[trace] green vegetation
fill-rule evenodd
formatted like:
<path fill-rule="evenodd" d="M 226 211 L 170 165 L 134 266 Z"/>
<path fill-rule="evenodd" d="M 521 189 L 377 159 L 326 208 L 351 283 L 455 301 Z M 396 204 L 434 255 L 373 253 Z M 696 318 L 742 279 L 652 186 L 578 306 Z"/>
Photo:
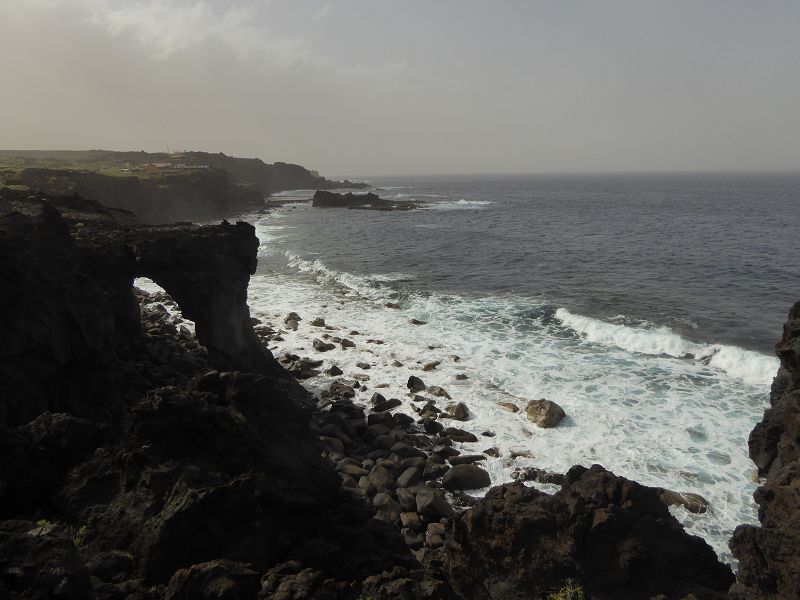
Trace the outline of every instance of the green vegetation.
<path fill-rule="evenodd" d="M 570 579 L 565 582 L 565 586 L 563 587 L 557 592 L 552 593 L 547 596 L 547 600 L 585 600 L 585 595 L 581 586 L 575 581 Z"/>
<path fill-rule="evenodd" d="M 80 546 L 85 539 L 88 532 L 87 526 L 83 525 L 74 533 L 73 537 L 73 541 L 76 546 Z"/>

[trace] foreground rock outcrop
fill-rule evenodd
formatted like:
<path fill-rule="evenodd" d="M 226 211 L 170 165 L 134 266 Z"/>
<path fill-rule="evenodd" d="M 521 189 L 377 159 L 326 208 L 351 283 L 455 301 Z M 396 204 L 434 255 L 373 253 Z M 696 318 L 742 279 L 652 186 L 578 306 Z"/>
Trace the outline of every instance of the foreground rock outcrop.
<path fill-rule="evenodd" d="M 559 492 L 549 495 L 517 483 L 492 488 L 481 503 L 455 518 L 445 560 L 446 567 L 456 590 L 466 598 L 522 599 L 543 597 L 562 588 L 567 580 L 576 580 L 592 598 L 649 598 L 663 593 L 670 598 L 682 598 L 691 592 L 700 598 L 722 598 L 735 579 L 730 568 L 719 563 L 712 549 L 700 538 L 687 535 L 659 498 L 655 490 L 617 476 L 596 465 L 589 469 L 573 466 Z"/>
<path fill-rule="evenodd" d="M 754 497 L 759 506 L 760 527 L 743 525 L 736 529 L 729 545 L 739 561 L 738 585 L 732 590 L 734 596 L 740 598 L 796 598 L 800 596 L 800 301 L 791 308 L 782 336 L 775 349 L 781 365 L 771 389 L 770 406 L 765 412 L 763 419 L 753 430 L 749 438 L 750 455 L 765 483 L 757 489 Z"/>

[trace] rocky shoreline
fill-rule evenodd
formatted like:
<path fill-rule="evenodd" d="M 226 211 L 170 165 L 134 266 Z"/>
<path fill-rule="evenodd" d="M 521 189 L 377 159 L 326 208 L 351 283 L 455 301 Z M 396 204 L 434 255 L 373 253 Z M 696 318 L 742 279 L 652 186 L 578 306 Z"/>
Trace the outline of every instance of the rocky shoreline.
<path fill-rule="evenodd" d="M 327 328 L 325 322 L 291 313 L 275 324 L 251 318 L 246 303 L 247 283 L 255 268 L 257 241 L 249 224 L 143 226 L 130 214 L 78 198 L 54 198 L 2 189 L 0 198 L 0 266 L 6 286 L 0 294 L 5 344 L 0 353 L 0 373 L 6 383 L 0 410 L 3 456 L 0 472 L 0 592 L 10 597 L 121 598 L 578 598 L 678 598 L 724 598 L 735 579 L 702 539 L 686 534 L 666 504 L 691 500 L 671 491 L 643 486 L 596 466 L 555 474 L 521 469 L 518 478 L 554 482 L 561 488 L 552 495 L 515 483 L 494 487 L 480 501 L 462 492 L 490 485 L 489 475 L 478 465 L 494 452 L 491 430 L 480 437 L 454 426 L 469 415 L 468 405 L 450 401 L 447 390 L 410 376 L 406 398 L 387 398 L 365 378 L 345 378 L 335 364 L 285 353 L 277 359 L 266 348 L 289 330 L 314 326 L 320 333 L 313 346 L 318 355 L 353 342 Z M 783 494 L 789 506 L 794 456 L 780 440 L 796 398 L 797 306 L 778 351 L 784 365 L 773 389 L 773 411 L 751 440 L 751 454 L 779 491 L 761 493 L 762 508 Z M 741 539 L 754 539 L 764 559 L 794 546 L 797 531 L 788 528 L 769 548 L 754 528 L 744 528 L 734 537 L 734 550 L 742 563 L 738 597 L 780 597 L 798 574 L 792 563 L 771 562 L 769 585 Z M 534 401 L 525 408 L 540 425 L 555 425 L 564 411 L 552 403 Z M 334 381 L 315 397 L 298 383 L 324 372 Z M 131 287 L 136 276 L 148 276 L 170 293 L 155 295 Z M 765 527 L 780 527 L 781 515 L 766 511 Z M 394 409 L 410 403 L 417 419 Z M 461 452 L 453 444 L 475 445 L 475 451 Z"/>

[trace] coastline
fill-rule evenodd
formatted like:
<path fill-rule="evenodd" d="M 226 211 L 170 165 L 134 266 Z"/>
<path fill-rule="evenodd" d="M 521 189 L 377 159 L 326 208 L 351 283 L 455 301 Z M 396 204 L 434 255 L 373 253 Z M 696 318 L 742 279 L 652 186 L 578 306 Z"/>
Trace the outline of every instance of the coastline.
<path fill-rule="evenodd" d="M 739 523 L 756 523 L 754 467 L 746 452 L 746 437 L 760 416 L 764 405 L 753 406 L 735 430 L 725 433 L 731 440 L 724 452 L 735 453 L 733 466 L 725 465 L 726 480 L 708 479 L 698 469 L 713 469 L 717 455 L 690 463 L 694 455 L 677 454 L 646 434 L 629 437 L 614 421 L 637 426 L 620 415 L 605 423 L 613 411 L 637 409 L 624 406 L 607 410 L 569 382 L 595 376 L 581 363 L 589 350 L 598 348 L 585 334 L 575 338 L 568 353 L 554 353 L 562 333 L 547 343 L 554 349 L 526 361 L 531 369 L 540 369 L 545 376 L 556 368 L 565 385 L 549 379 L 539 386 L 542 391 L 524 392 L 531 383 L 508 370 L 513 365 L 506 360 L 501 365 L 485 353 L 508 352 L 501 341 L 486 347 L 491 337 L 506 336 L 505 330 L 493 327 L 484 331 L 480 321 L 454 321 L 454 312 L 465 300 L 456 296 L 407 297 L 393 293 L 408 274 L 376 274 L 370 278 L 328 270 L 321 260 L 311 262 L 289 257 L 290 269 L 265 274 L 269 259 L 251 279 L 249 301 L 253 314 L 283 333 L 268 346 L 278 356 L 287 353 L 325 361 L 322 371 L 334 363 L 344 370 L 346 379 L 363 378 L 368 390 L 358 396 L 365 404 L 373 390 L 403 400 L 398 411 L 418 419 L 404 385 L 411 374 L 448 391 L 454 402 L 463 401 L 471 411 L 468 422 L 455 424 L 478 436 L 487 429 L 499 435 L 457 448 L 469 455 L 499 445 L 503 455 L 483 461 L 495 485 L 508 482 L 532 469 L 564 473 L 571 465 L 599 462 L 617 473 L 649 485 L 700 494 L 710 501 L 711 512 L 699 515 L 680 508 L 671 510 L 688 530 L 705 537 L 725 560 L 735 562 L 727 546 L 730 535 Z M 687 377 L 725 377 L 732 392 L 742 385 L 715 368 L 680 357 L 645 358 L 659 366 L 652 377 L 661 377 L 664 368 L 677 369 Z M 528 401 L 543 397 L 561 404 L 568 414 L 562 425 L 551 430 L 540 429 L 527 420 L 524 409 Z M 262 243 L 260 254 L 263 263 L 268 243 L 284 262 L 281 240 L 283 219 L 279 210 L 255 220 Z M 325 335 L 351 338 L 357 347 L 319 353 L 312 347 L 313 338 Z M 488 316 L 507 307 L 489 298 L 476 304 L 489 324 L 510 318 L 509 313 Z M 671 437 L 696 424 L 702 432 L 702 412 L 687 412 L 688 422 L 672 432 L 664 427 L 680 425 L 675 420 L 661 424 L 665 435 Z M 336 379 L 323 373 L 302 382 L 316 395 L 325 390 Z M 282 319 L 293 310 L 303 318 L 297 331 L 287 330 Z M 655 452 L 669 452 L 671 463 L 662 459 L 657 469 L 643 461 Z M 521 412 L 509 413 L 498 402 L 514 402 Z M 308 325 L 316 316 L 325 319 L 328 329 Z M 541 490 L 552 492 L 557 486 L 532 482 Z M 778 360 L 770 358 L 769 379 L 777 368 Z M 658 403 L 641 405 L 639 411 L 656 410 Z M 626 351 L 607 349 L 611 356 L 627 356 Z M 706 437 L 719 441 L 714 429 L 706 429 Z M 638 460 L 636 449 L 653 448 Z M 411 325 L 410 319 L 429 321 L 426 325 Z M 430 372 L 423 370 L 426 364 L 440 361 Z M 369 371 L 356 366 L 362 360 L 370 364 Z M 384 344 L 367 343 L 367 339 L 380 339 Z M 347 336 L 350 330 L 359 330 L 360 336 Z M 461 355 L 458 363 L 450 357 L 454 353 Z M 456 326 L 463 333 L 457 337 L 452 327 Z M 587 399 L 577 403 L 576 392 Z M 553 364 L 568 359 L 570 364 Z M 598 413 L 603 422 L 593 420 Z M 472 494 L 481 497 L 486 490 Z M 666 478 L 666 467 L 673 472 Z"/>
<path fill-rule="evenodd" d="M 7 323 L 15 341 L 4 363 L 25 365 L 3 406 L 6 451 L 14 459 L 2 465 L 3 520 L 0 524 L 0 559 L 11 591 L 69 586 L 71 596 L 182 598 L 222 584 L 246 597 L 311 597 L 323 588 L 341 598 L 395 598 L 402 588 L 409 598 L 543 597 L 577 585 L 598 598 L 653 595 L 723 597 L 735 577 L 702 539 L 687 534 L 666 506 L 676 500 L 702 513 L 702 500 L 641 485 L 596 465 L 552 473 L 523 469 L 527 476 L 558 484 L 550 495 L 517 483 L 494 486 L 481 501 L 464 491 L 488 488 L 487 472 L 473 464 L 504 459 L 537 461 L 536 457 L 489 450 L 507 432 L 479 420 L 486 407 L 465 398 L 466 409 L 480 418 L 463 421 L 457 387 L 480 379 L 464 358 L 428 356 L 453 350 L 426 337 L 437 329 L 435 320 L 412 319 L 396 306 L 384 305 L 428 348 L 400 357 L 391 336 L 369 337 L 371 330 L 352 321 L 315 313 L 348 303 L 325 288 L 322 304 L 251 317 L 244 300 L 273 284 L 258 277 L 256 227 L 246 224 L 142 226 L 128 213 L 107 210 L 90 201 L 29 195 L 3 191 L 3 255 L 15 294 L 5 297 L 7 315 L 20 314 L 18 304 L 43 306 L 34 313 L 54 316 L 45 328 L 29 328 L 24 321 Z M 320 377 L 317 356 L 273 356 L 258 342 L 278 343 L 305 329 L 317 353 L 336 357 L 348 371 L 320 380 L 316 397 L 300 387 L 290 372 L 307 382 Z M 142 298 L 147 306 L 136 309 L 131 281 L 147 274 L 162 282 L 197 327 L 182 321 L 169 297 Z M 32 272 L 53 288 L 46 297 L 25 281 Z M 66 293 L 77 280 L 92 294 L 79 299 Z M 439 379 L 451 362 L 468 378 Z M 66 398 L 50 396 L 51 381 L 65 381 Z M 25 389 L 36 382 L 39 404 L 25 403 Z M 391 382 L 378 375 L 378 362 L 397 372 Z M 558 437 L 571 427 L 532 431 Z M 217 259 L 210 263 L 198 259 L 211 249 Z M 566 402 L 567 421 L 578 416 Z M 28 340 L 31 331 L 47 345 Z M 57 253 L 29 252 L 37 246 Z"/>

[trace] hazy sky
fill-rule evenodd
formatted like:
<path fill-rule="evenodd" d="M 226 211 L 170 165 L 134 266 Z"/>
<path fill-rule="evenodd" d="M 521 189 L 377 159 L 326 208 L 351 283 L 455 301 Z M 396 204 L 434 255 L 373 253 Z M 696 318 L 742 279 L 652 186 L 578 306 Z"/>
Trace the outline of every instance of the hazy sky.
<path fill-rule="evenodd" d="M 0 0 L 0 148 L 205 150 L 300 163 L 328 175 L 587 171 L 800 169 L 800 0 L 471 1 L 289 0 Z"/>

